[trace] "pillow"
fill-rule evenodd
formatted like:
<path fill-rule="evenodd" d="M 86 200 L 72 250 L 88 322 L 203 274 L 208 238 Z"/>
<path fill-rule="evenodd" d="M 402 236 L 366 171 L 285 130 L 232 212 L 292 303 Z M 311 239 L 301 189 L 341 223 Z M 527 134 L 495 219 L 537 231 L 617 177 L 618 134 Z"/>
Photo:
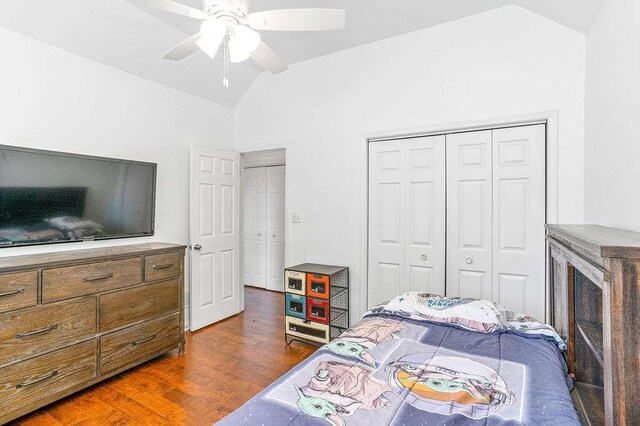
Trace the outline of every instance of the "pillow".
<path fill-rule="evenodd" d="M 503 323 L 502 309 L 496 304 L 491 301 L 457 297 L 449 297 L 419 292 L 407 292 L 393 299 L 385 305 L 384 309 L 389 311 L 402 312 L 419 319 L 456 325 L 474 331 L 491 332 L 500 328 Z"/>
<path fill-rule="evenodd" d="M 408 292 L 396 297 L 390 301 L 373 308 L 363 316 L 383 314 L 399 316 L 419 321 L 444 324 L 472 331 L 487 333 L 497 332 L 517 334 L 529 338 L 540 338 L 554 342 L 561 351 L 566 351 L 566 344 L 552 326 L 540 322 L 533 318 L 526 315 L 512 312 L 491 301 L 469 298 L 449 297 L 419 292 Z"/>

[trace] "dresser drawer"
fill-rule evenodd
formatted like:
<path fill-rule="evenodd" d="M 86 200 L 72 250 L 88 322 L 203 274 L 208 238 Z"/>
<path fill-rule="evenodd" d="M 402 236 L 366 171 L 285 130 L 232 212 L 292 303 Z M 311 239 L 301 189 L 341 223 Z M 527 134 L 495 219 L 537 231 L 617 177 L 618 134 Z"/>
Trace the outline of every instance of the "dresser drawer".
<path fill-rule="evenodd" d="M 88 341 L 0 369 L 0 418 L 4 414 L 33 403 L 92 379 L 96 377 L 97 368 L 97 339 Z"/>
<path fill-rule="evenodd" d="M 328 300 L 319 299 L 311 298 L 307 298 L 307 319 L 324 323 L 329 323 L 330 316 L 329 315 L 330 309 L 330 305 Z"/>
<path fill-rule="evenodd" d="M 321 343 L 329 343 L 329 326 L 327 325 L 318 323 L 293 317 L 285 316 L 286 326 L 286 334 L 299 337 Z"/>
<path fill-rule="evenodd" d="M 96 334 L 97 303 L 95 297 L 90 297 L 71 301 L 39 306 L 9 313 L 0 314 L 0 365 L 48 350 L 55 349 L 78 340 L 86 338 Z"/>
<path fill-rule="evenodd" d="M 295 294 L 304 296 L 306 293 L 306 273 L 302 272 L 292 271 L 286 270 L 285 275 L 285 291 Z"/>
<path fill-rule="evenodd" d="M 100 369 L 101 375 L 127 366 L 178 347 L 180 339 L 180 328 L 179 315 L 176 314 L 159 319 L 100 337 L 101 356 Z"/>
<path fill-rule="evenodd" d="M 87 295 L 139 284 L 142 282 L 142 266 L 140 257 L 135 258 L 94 263 L 82 265 L 43 270 L 43 280 L 42 299 L 45 303 Z"/>
<path fill-rule="evenodd" d="M 178 311 L 179 303 L 179 286 L 177 278 L 173 280 L 115 292 L 100 296 L 99 308 L 100 314 L 100 328 L 101 332 L 112 330 L 142 320 L 150 319 Z"/>
<path fill-rule="evenodd" d="M 149 282 L 152 281 L 156 281 L 164 279 L 177 277 L 180 273 L 180 253 L 176 252 L 162 254 L 145 256 L 144 263 L 144 267 L 145 281 Z"/>
<path fill-rule="evenodd" d="M 19 273 L 0 275 L 0 313 L 28 307 L 37 305 L 37 291 L 38 275 L 37 271 L 28 271 Z"/>
<path fill-rule="evenodd" d="M 330 281 L 329 276 L 325 275 L 308 273 L 307 276 L 307 295 L 312 297 L 325 299 L 329 299 L 330 289 Z"/>

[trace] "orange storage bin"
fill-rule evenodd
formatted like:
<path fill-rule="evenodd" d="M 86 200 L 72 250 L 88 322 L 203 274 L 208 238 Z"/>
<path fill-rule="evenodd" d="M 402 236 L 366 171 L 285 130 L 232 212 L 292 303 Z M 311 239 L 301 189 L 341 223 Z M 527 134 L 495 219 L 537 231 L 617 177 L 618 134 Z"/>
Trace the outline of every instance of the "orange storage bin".
<path fill-rule="evenodd" d="M 308 273 L 307 276 L 307 296 L 312 297 L 325 299 L 329 299 L 330 289 L 330 281 L 328 275 L 322 275 L 318 274 Z"/>

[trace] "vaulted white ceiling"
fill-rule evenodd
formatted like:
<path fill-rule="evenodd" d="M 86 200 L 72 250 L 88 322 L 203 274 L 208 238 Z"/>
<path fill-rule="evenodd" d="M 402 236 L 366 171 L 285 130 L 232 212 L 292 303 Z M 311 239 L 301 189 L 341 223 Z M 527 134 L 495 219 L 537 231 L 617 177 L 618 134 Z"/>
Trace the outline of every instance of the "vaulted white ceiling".
<path fill-rule="evenodd" d="M 188 36 L 198 31 L 199 22 L 188 18 L 146 8 L 143 0 L 1 0 L 0 5 L 0 26 L 26 35 L 63 49 L 122 70 L 213 101 L 229 107 L 234 107 L 262 70 L 250 60 L 230 67 L 231 88 L 222 87 L 222 62 L 220 57 L 213 61 L 201 51 L 179 62 L 161 60 L 164 53 Z M 262 32 L 263 39 L 289 64 L 439 24 L 510 4 L 517 4 L 577 31 L 587 32 L 601 5 L 604 0 L 340 0 L 253 0 L 252 11 L 285 8 L 311 7 L 344 8 L 347 12 L 347 29 L 339 31 L 299 33 Z M 201 0 L 177 0 L 194 7 L 202 8 Z"/>

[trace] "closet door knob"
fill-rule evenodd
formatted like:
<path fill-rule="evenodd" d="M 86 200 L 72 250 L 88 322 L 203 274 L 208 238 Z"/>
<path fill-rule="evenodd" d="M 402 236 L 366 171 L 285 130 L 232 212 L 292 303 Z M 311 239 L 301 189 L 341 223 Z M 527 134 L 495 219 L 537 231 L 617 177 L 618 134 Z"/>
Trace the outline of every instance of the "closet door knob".
<path fill-rule="evenodd" d="M 276 238 L 276 235 L 274 234 L 273 233 L 272 238 Z"/>
<path fill-rule="evenodd" d="M 468 257 L 467 259 L 466 257 L 466 264 L 471 264 L 473 263 L 473 259 Z"/>
<path fill-rule="evenodd" d="M 193 246 L 193 249 L 197 251 L 201 250 L 202 248 L 202 246 L 198 244 L 197 244 Z"/>
<path fill-rule="evenodd" d="M 422 254 L 421 256 L 421 260 L 426 261 L 428 257 L 427 256 L 426 254 Z"/>

